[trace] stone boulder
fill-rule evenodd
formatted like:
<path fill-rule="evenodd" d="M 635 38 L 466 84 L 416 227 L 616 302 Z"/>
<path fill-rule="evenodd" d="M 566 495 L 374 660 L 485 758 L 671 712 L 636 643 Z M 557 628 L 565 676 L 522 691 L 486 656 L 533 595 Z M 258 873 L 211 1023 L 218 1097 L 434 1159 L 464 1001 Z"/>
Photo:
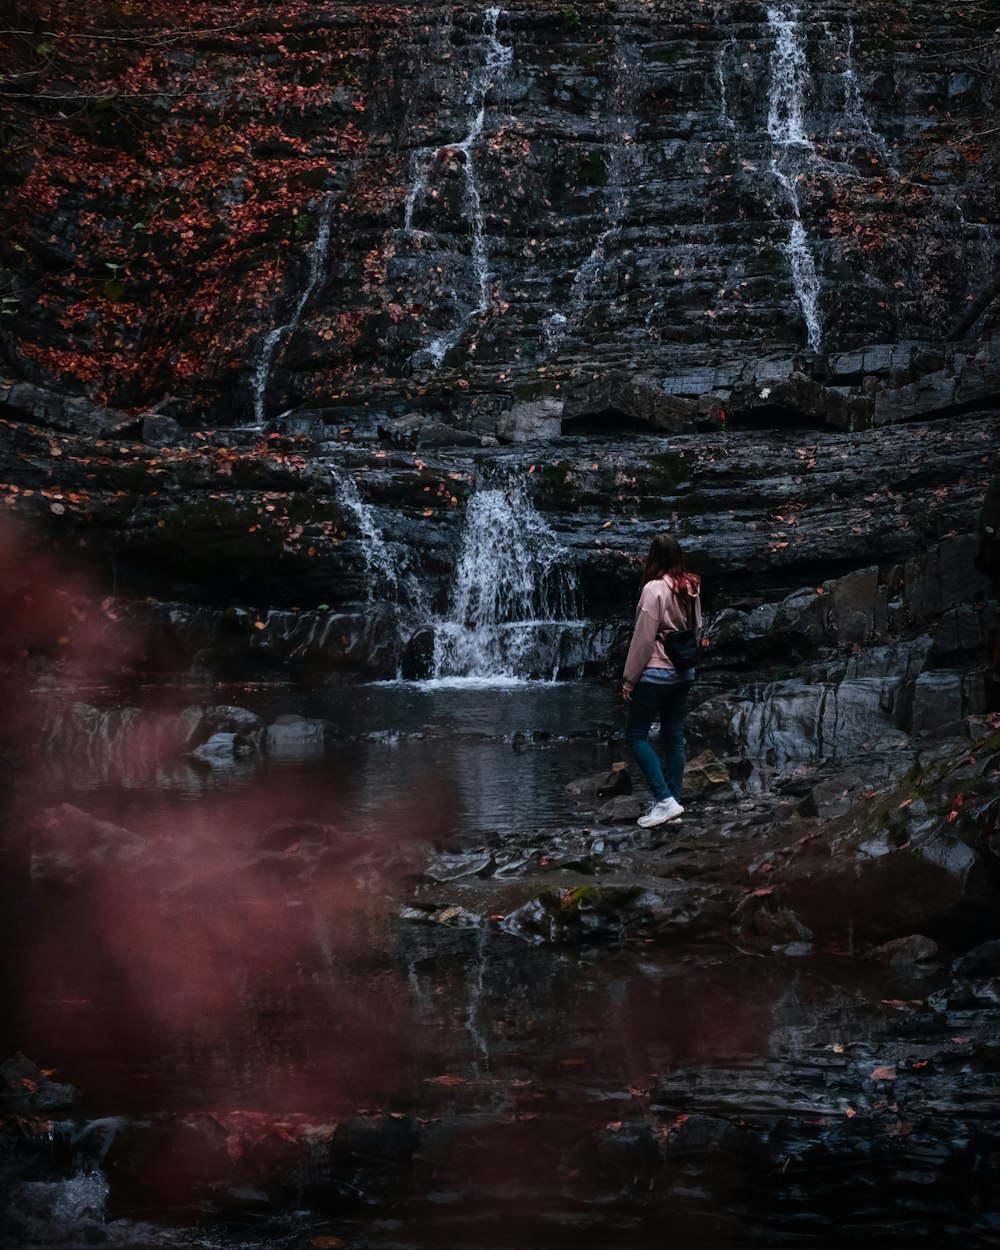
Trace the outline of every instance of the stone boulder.
<path fill-rule="evenodd" d="M 428 421 L 421 426 L 416 438 L 416 448 L 419 450 L 454 447 L 480 447 L 480 436 L 468 430 L 459 429 L 441 422 Z"/>
<path fill-rule="evenodd" d="M 26 421 L 46 427 L 94 438 L 121 433 L 138 427 L 140 417 L 115 409 L 97 406 L 81 398 L 66 396 L 41 386 L 26 382 L 16 382 L 0 379 L 0 414 L 15 420 Z"/>
<path fill-rule="evenodd" d="M 243 734 L 219 732 L 213 734 L 190 753 L 192 758 L 214 767 L 229 767 L 235 759 L 254 755 L 254 743 Z"/>
<path fill-rule="evenodd" d="M 508 914 L 500 924 L 502 930 L 533 942 L 559 945 L 620 940 L 625 937 L 662 938 L 692 937 L 703 929 L 711 912 L 711 890 L 689 883 L 661 881 L 653 888 L 619 884 L 584 885 L 562 890 L 544 890 Z"/>
<path fill-rule="evenodd" d="M 206 707 L 203 712 L 202 725 L 208 734 L 222 733 L 239 735 L 256 748 L 260 746 L 265 730 L 264 724 L 260 717 L 246 709 L 236 706 L 218 705 Z"/>
<path fill-rule="evenodd" d="M 79 1098 L 79 1091 L 71 1084 L 55 1081 L 21 1052 L 16 1052 L 0 1065 L 0 1108 L 7 1112 L 31 1113 L 38 1114 L 75 1103 Z"/>
<path fill-rule="evenodd" d="M 499 417 L 496 428 L 496 435 L 501 441 L 519 443 L 537 441 L 550 441 L 561 436 L 564 408 L 563 400 L 543 399 L 538 401 L 517 403 Z"/>
<path fill-rule="evenodd" d="M 611 432 L 644 429 L 669 433 L 691 432 L 695 429 L 698 411 L 696 403 L 664 392 L 660 387 L 641 377 L 612 370 L 592 377 L 569 388 L 565 395 L 562 416 L 562 433 Z"/>
<path fill-rule="evenodd" d="M 136 833 L 98 818 L 70 804 L 64 804 L 39 812 L 27 829 L 25 834 L 29 855 L 29 874 L 32 881 L 57 883 L 74 887 L 92 876 L 124 871 L 130 873 L 152 866 L 153 854 L 148 841 Z"/>
<path fill-rule="evenodd" d="M 683 783 L 685 798 L 699 797 L 713 791 L 730 787 L 732 782 L 728 767 L 709 751 L 704 751 L 687 761 L 684 771 Z"/>
<path fill-rule="evenodd" d="M 611 771 L 592 775 L 569 782 L 565 788 L 571 795 L 593 797 L 606 800 L 621 795 L 630 795 L 632 791 L 632 781 L 627 767 L 624 762 L 612 764 Z"/>
<path fill-rule="evenodd" d="M 185 434 L 178 422 L 174 419 L 166 415 L 155 413 L 150 413 L 141 418 L 141 438 L 144 443 L 155 448 L 176 446 L 184 440 Z"/>
<path fill-rule="evenodd" d="M 865 428 L 869 424 L 871 407 L 870 401 L 850 388 L 829 386 L 805 373 L 787 366 L 785 375 L 770 378 L 759 369 L 749 384 L 740 385 L 729 392 L 726 402 L 726 419 L 730 424 L 752 426 L 783 425 L 826 427 L 841 430 Z"/>
<path fill-rule="evenodd" d="M 300 758 L 314 758 L 323 756 L 330 725 L 326 720 L 305 718 L 297 715 L 281 715 L 267 727 L 265 742 L 267 755 Z"/>

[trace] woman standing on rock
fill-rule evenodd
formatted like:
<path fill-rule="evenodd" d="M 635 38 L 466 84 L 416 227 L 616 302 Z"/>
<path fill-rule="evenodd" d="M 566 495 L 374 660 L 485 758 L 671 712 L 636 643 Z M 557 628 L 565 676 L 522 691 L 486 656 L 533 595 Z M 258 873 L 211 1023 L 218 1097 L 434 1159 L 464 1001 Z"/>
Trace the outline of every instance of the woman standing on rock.
<path fill-rule="evenodd" d="M 653 793 L 653 805 L 637 822 L 647 828 L 679 819 L 684 810 L 681 804 L 685 758 L 683 718 L 687 697 L 694 680 L 694 668 L 702 619 L 699 576 L 686 571 L 679 543 L 670 533 L 659 533 L 653 538 L 645 565 L 634 630 L 624 669 L 621 697 L 629 703 L 625 738 Z M 663 757 L 663 767 L 648 739 L 652 723 L 658 719 Z"/>

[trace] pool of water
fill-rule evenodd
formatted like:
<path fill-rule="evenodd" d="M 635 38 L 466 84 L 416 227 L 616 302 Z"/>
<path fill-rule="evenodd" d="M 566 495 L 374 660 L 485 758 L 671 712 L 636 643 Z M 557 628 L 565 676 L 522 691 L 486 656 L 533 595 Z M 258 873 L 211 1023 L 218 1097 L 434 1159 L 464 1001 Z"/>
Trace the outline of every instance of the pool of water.
<path fill-rule="evenodd" d="M 52 752 L 41 761 L 41 775 L 51 803 L 70 802 L 141 831 L 189 818 L 192 802 L 202 811 L 245 809 L 248 820 L 266 793 L 269 816 L 321 820 L 363 830 L 377 830 L 403 808 L 441 836 L 464 831 L 505 830 L 525 824 L 544 828 L 573 821 L 576 808 L 564 788 L 573 778 L 605 768 L 623 746 L 612 746 L 624 717 L 609 688 L 591 683 L 485 683 L 460 680 L 426 684 L 382 683 L 315 692 L 244 689 L 212 693 L 210 703 L 238 703 L 268 723 L 292 714 L 328 723 L 327 737 L 286 738 L 275 749 L 213 759 L 209 765 L 176 751 L 129 749 L 127 734 L 110 749 L 100 731 L 79 726 L 69 748 Z M 203 691 L 151 694 L 144 713 L 168 718 L 207 698 Z"/>
<path fill-rule="evenodd" d="M 923 1169 L 928 1184 L 965 1184 L 954 1146 L 975 1114 L 984 1143 L 993 1109 L 987 1086 L 932 1087 L 921 1120 L 870 1075 L 895 1063 L 927 1066 L 928 1037 L 945 1038 L 960 1069 L 965 1018 L 926 1014 L 935 979 L 854 961 L 753 958 L 732 947 L 667 948 L 640 942 L 581 949 L 537 948 L 498 931 L 401 921 L 400 907 L 427 843 L 521 829 L 555 831 L 580 821 L 566 783 L 620 758 L 621 705 L 599 684 L 471 686 L 387 684 L 314 691 L 258 689 L 150 694 L 141 711 L 170 719 L 192 704 L 241 705 L 269 724 L 290 715 L 328 722 L 322 739 L 209 763 L 99 732 L 75 752 L 49 751 L 25 785 L 19 819 L 66 802 L 174 851 L 141 875 L 95 872 L 15 898 L 0 1033 L 5 1054 L 18 1049 L 82 1090 L 64 1140 L 100 1145 L 112 1196 L 96 1215 L 77 1210 L 41 1225 L 25 1216 L 15 1245 L 73 1246 L 102 1240 L 126 1248 L 167 1245 L 538 1250 L 617 1246 L 632 1249 L 859 1244 L 865 1229 L 843 1213 L 844 1193 L 883 1223 L 901 1202 L 885 1244 L 934 1246 L 936 1233 L 974 1228 L 973 1199 L 962 1195 L 963 1215 L 939 1219 L 892 1168 Z M 333 871 L 307 890 L 284 869 L 313 821 L 326 828 Z M 275 1142 L 296 1154 L 294 1168 L 274 1165 Z M 893 1163 L 899 1143 L 917 1142 L 918 1154 Z"/>

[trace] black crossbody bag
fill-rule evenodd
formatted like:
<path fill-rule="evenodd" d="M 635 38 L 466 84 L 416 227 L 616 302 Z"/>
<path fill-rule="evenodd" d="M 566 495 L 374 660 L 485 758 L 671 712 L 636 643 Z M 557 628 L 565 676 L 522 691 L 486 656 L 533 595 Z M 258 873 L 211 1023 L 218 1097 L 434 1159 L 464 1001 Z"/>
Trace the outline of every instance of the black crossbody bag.
<path fill-rule="evenodd" d="M 695 667 L 698 654 L 697 632 L 694 626 L 694 600 L 689 595 L 687 607 L 687 628 L 680 630 L 661 629 L 657 634 L 657 638 L 674 667 L 678 671 L 684 671 Z"/>

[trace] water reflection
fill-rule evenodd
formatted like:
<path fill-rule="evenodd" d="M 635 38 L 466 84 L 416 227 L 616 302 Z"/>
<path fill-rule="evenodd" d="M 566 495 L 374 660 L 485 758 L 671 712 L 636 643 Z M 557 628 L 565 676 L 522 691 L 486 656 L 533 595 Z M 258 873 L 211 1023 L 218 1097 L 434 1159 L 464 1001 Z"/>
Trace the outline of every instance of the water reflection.
<path fill-rule="evenodd" d="M 970 1203 L 986 1200 L 977 1174 L 955 1163 L 967 1117 L 992 1150 L 991 1060 L 986 1053 L 961 1089 L 923 1075 L 930 1035 L 956 1049 L 968 1025 L 926 1007 L 936 982 L 908 982 L 906 972 L 853 962 L 751 958 L 731 948 L 669 948 L 637 941 L 584 949 L 536 948 L 496 930 L 400 919 L 429 844 L 457 831 L 476 848 L 495 830 L 555 831 L 574 820 L 565 780 L 606 767 L 617 710 L 609 690 L 577 685 L 478 691 L 373 687 L 321 692 L 245 692 L 214 703 L 180 691 L 170 704 L 54 712 L 61 751 L 42 760 L 33 888 L 13 904 L 19 937 L 0 1014 L 0 1041 L 49 1065 L 85 1092 L 71 1129 L 82 1142 L 111 1131 L 106 1164 L 115 1216 L 156 1219 L 153 1231 L 101 1224 L 99 1238 L 137 1247 L 171 1241 L 167 1223 L 187 1225 L 179 1244 L 234 1246 L 254 1237 L 221 1229 L 191 1232 L 197 1211 L 263 1223 L 262 1245 L 303 1244 L 328 1235 L 361 1247 L 628 1247 L 661 1250 L 667 1225 L 679 1250 L 705 1245 L 798 1245 L 836 1230 L 845 1198 L 831 1196 L 832 1177 L 856 1196 L 871 1191 L 863 1171 L 895 1151 L 926 1150 Z M 225 768 L 190 761 L 177 729 L 206 719 L 255 745 Z M 895 1244 L 930 1245 L 909 1191 Z M 871 1074 L 895 1064 L 912 1079 L 901 1095 Z M 88 838 L 104 849 L 98 864 L 71 857 Z M 76 760 L 68 756 L 76 733 L 90 745 Z"/>
<path fill-rule="evenodd" d="M 296 818 L 337 821 L 364 831 L 383 824 L 387 807 L 402 803 L 435 806 L 439 837 L 462 830 L 506 830 L 525 823 L 540 827 L 571 821 L 574 809 L 563 788 L 570 779 L 606 766 L 612 728 L 621 717 L 608 689 L 590 684 L 521 684 L 491 688 L 392 684 L 323 692 L 239 692 L 240 705 L 188 702 L 182 693 L 126 708 L 72 702 L 52 707 L 47 721 L 42 769 L 51 802 L 69 801 L 143 831 L 188 810 L 192 801 L 214 804 L 224 795 L 239 806 L 239 795 L 256 784 L 284 797 Z M 233 745 L 230 734 L 214 734 L 207 744 L 195 749 L 190 727 L 207 714 L 213 724 L 242 723 L 244 742 Z"/>

